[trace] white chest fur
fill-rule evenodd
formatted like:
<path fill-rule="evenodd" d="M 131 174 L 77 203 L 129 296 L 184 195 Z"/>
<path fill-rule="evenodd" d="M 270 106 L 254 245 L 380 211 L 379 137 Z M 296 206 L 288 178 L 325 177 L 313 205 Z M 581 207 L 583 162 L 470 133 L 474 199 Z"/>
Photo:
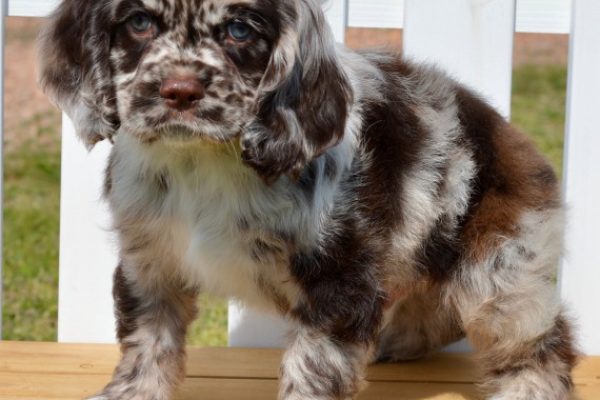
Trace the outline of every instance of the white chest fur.
<path fill-rule="evenodd" d="M 265 294 L 265 287 L 274 288 L 289 301 L 293 300 L 295 289 L 285 264 L 290 252 L 284 240 L 293 237 L 304 242 L 316 234 L 315 215 L 302 197 L 284 188 L 285 180 L 267 188 L 251 170 L 241 164 L 226 151 L 231 149 L 204 144 L 194 145 L 179 143 L 168 147 L 143 145 L 125 135 L 120 135 L 115 147 L 110 175 L 112 182 L 109 198 L 121 238 L 122 258 L 130 263 L 151 264 L 158 274 L 177 274 L 186 282 L 223 296 L 236 298 L 261 308 L 269 307 L 272 302 Z M 127 243 L 134 241 L 143 236 L 144 249 L 138 254 L 128 254 Z"/>

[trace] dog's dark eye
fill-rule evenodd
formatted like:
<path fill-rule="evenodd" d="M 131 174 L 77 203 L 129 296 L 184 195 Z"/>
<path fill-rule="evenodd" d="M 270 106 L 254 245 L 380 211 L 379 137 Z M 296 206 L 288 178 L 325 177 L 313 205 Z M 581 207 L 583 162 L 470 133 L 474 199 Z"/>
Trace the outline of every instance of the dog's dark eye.
<path fill-rule="evenodd" d="M 229 37 L 236 41 L 241 42 L 248 40 L 252 36 L 253 30 L 251 26 L 243 22 L 239 21 L 232 21 L 227 25 L 227 30 Z"/>
<path fill-rule="evenodd" d="M 152 18 L 147 14 L 143 12 L 139 12 L 130 17 L 127 22 L 129 27 L 137 34 L 142 35 L 152 33 L 154 29 L 154 22 Z"/>

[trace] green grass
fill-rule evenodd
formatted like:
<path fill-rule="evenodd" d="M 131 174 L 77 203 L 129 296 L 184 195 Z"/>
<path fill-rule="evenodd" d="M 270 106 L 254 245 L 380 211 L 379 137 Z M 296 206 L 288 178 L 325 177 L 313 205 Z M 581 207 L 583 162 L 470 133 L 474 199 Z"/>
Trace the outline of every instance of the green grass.
<path fill-rule="evenodd" d="M 532 137 L 537 146 L 550 160 L 560 175 L 562 171 L 565 117 L 567 76 L 567 70 L 565 66 L 557 66 L 551 65 L 543 66 L 527 65 L 515 70 L 513 77 L 512 122 L 523 131 Z"/>
<path fill-rule="evenodd" d="M 58 239 L 59 213 L 60 156 L 58 146 L 36 146 L 32 144 L 23 144 L 18 147 L 6 152 L 4 160 L 5 173 L 4 234 L 4 291 L 3 314 L 4 338 L 19 340 L 55 340 L 56 336 Z"/>
<path fill-rule="evenodd" d="M 56 340 L 58 251 L 60 158 L 58 126 L 49 123 L 54 119 L 38 116 L 30 121 L 26 121 L 20 129 L 36 129 L 36 143 L 27 143 L 10 147 L 5 154 L 4 259 L 4 301 L 3 308 L 4 338 L 15 340 Z M 515 69 L 512 119 L 514 123 L 523 131 L 530 134 L 542 151 L 548 156 L 559 173 L 562 169 L 562 158 L 566 77 L 566 68 L 559 66 L 525 66 Z M 200 317 L 189 330 L 189 342 L 196 345 L 217 346 L 226 345 L 226 302 L 204 295 L 199 299 Z"/>
<path fill-rule="evenodd" d="M 199 308 L 199 318 L 193 323 L 188 332 L 188 343 L 200 346 L 227 346 L 227 303 L 223 300 L 210 295 L 205 294 L 200 296 L 198 304 Z"/>

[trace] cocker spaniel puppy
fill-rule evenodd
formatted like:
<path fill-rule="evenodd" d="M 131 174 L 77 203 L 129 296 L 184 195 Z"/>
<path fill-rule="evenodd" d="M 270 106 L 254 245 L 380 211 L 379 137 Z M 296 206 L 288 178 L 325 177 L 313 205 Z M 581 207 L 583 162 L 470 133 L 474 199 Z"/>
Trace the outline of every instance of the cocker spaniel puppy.
<path fill-rule="evenodd" d="M 195 300 L 199 291 L 210 291 L 286 317 L 294 329 L 282 363 L 279 400 L 348 400 L 361 389 L 366 364 L 374 360 L 397 361 L 421 358 L 466 335 L 478 352 L 484 390 L 495 400 L 565 400 L 572 386 L 570 374 L 576 358 L 570 325 L 557 298 L 553 276 L 562 249 L 563 207 L 555 173 L 526 138 L 474 94 L 434 68 L 408 63 L 395 54 L 369 51 L 357 53 L 336 45 L 317 0 L 63 0 L 41 39 L 41 83 L 49 95 L 70 115 L 83 142 L 89 147 L 106 138 L 114 143 L 106 171 L 105 196 L 111 207 L 120 241 L 120 262 L 113 279 L 122 359 L 100 399 L 168 400 L 184 375 L 186 328 L 195 315 Z"/>

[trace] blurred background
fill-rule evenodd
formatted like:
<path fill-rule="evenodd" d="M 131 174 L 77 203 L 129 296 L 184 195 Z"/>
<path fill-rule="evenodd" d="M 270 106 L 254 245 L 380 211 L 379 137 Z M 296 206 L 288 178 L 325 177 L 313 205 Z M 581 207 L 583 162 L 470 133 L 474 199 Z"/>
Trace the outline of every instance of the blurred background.
<path fill-rule="evenodd" d="M 3 334 L 5 340 L 55 341 L 57 316 L 59 209 L 60 180 L 61 114 L 48 101 L 35 85 L 35 39 L 44 20 L 10 17 L 7 21 L 5 102 L 4 221 Z M 512 122 L 523 131 L 529 134 L 552 162 L 560 176 L 562 169 L 562 159 L 568 48 L 568 35 L 519 33 L 515 35 L 512 113 Z M 227 344 L 227 306 L 224 300 L 205 296 L 200 299 L 201 314 L 189 333 L 189 344 L 208 346 L 222 346 Z M 397 29 L 371 29 L 349 28 L 347 32 L 347 45 L 353 48 L 385 46 L 401 51 L 402 31 Z"/>

